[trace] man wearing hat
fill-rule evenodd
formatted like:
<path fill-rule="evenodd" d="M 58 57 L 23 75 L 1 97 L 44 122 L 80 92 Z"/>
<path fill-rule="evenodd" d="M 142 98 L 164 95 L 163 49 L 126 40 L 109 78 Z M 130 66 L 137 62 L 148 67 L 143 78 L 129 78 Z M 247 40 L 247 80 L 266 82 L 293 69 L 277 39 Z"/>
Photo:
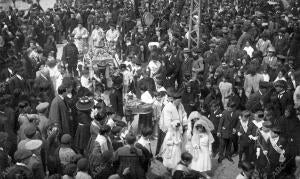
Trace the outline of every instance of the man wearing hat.
<path fill-rule="evenodd" d="M 192 72 L 193 76 L 192 74 L 193 77 L 195 73 L 196 76 L 197 74 L 204 71 L 204 60 L 201 53 L 201 49 L 199 48 L 195 48 L 194 50 L 193 48 L 192 55 L 193 59 L 192 68 Z"/>
<path fill-rule="evenodd" d="M 224 158 L 227 158 L 230 162 L 234 162 L 233 161 L 231 157 L 232 156 L 231 149 L 231 145 L 233 144 L 234 149 L 234 153 L 237 152 L 238 148 L 237 144 L 236 128 L 239 116 L 240 116 L 240 112 L 236 110 L 237 104 L 232 100 L 228 102 L 228 107 L 227 109 L 223 111 L 222 116 L 219 123 L 217 135 L 220 139 L 219 157 L 218 162 L 221 163 Z"/>
<path fill-rule="evenodd" d="M 233 60 L 234 61 L 242 57 L 243 56 L 243 52 L 239 47 L 238 49 L 237 42 L 237 41 L 235 37 L 232 37 L 230 41 L 230 44 L 226 51 L 224 55 L 224 59 L 227 61 Z"/>
<path fill-rule="evenodd" d="M 270 80 L 273 81 L 275 79 L 276 75 L 276 71 L 278 67 L 278 61 L 276 56 L 276 52 L 275 48 L 271 46 L 271 47 L 268 48 L 267 52 L 267 56 L 264 57 L 262 63 L 262 65 L 264 68 L 269 67 L 270 69 L 269 74 L 270 72 Z"/>
<path fill-rule="evenodd" d="M 238 144 L 239 142 L 239 166 L 243 160 L 243 155 L 245 155 L 245 159 L 244 160 L 248 162 L 253 162 L 254 160 L 253 153 L 254 155 L 254 145 L 256 133 L 256 127 L 252 122 L 250 119 L 251 115 L 250 111 L 246 110 L 241 113 L 241 114 L 236 128 L 238 137 L 239 137 Z"/>
<path fill-rule="evenodd" d="M 34 178 L 33 172 L 32 171 L 28 166 L 28 164 L 32 155 L 32 152 L 28 150 L 24 149 L 19 149 L 21 150 L 17 150 L 14 155 L 14 159 L 15 159 L 17 163 L 8 170 L 7 173 L 6 178 L 9 179 L 14 179 L 19 177 L 22 178 Z"/>
<path fill-rule="evenodd" d="M 48 117 L 45 116 L 48 114 L 49 108 L 49 104 L 48 102 L 44 102 L 39 104 L 36 106 L 37 114 L 38 112 L 38 117 L 39 121 L 38 128 L 39 129 L 41 133 L 43 138 L 45 139 L 47 134 L 47 129 L 49 125 L 50 122 Z"/>
<path fill-rule="evenodd" d="M 29 163 L 28 161 L 28 166 L 33 172 L 34 178 L 43 178 L 45 177 L 44 168 L 42 161 L 42 159 L 45 159 L 45 156 L 41 156 L 41 150 L 43 142 L 42 140 L 29 140 L 25 145 L 25 149 L 31 151 L 33 155 L 30 158 Z"/>
<path fill-rule="evenodd" d="M 163 86 L 165 87 L 165 88 L 174 86 L 175 80 L 177 78 L 180 66 L 178 63 L 178 61 L 174 54 L 172 52 L 171 48 L 167 48 L 165 54 L 164 58 L 162 60 L 165 65 L 165 70 L 164 72 L 166 77 L 166 81 Z"/>
<path fill-rule="evenodd" d="M 261 106 L 260 102 L 267 93 L 267 92 L 269 89 L 270 85 L 269 83 L 264 81 L 260 81 L 259 84 L 259 90 L 257 92 L 250 94 L 250 95 L 247 102 L 245 106 L 247 107 L 245 108 L 251 111 L 255 111 L 261 107 Z"/>
<path fill-rule="evenodd" d="M 284 55 L 284 56 L 288 54 L 287 53 L 289 46 L 289 40 L 287 36 L 286 38 L 286 28 L 283 27 L 279 29 L 278 34 L 275 38 L 274 41 L 274 45 L 275 49 L 277 52 L 277 54 Z"/>
<path fill-rule="evenodd" d="M 190 76 L 192 75 L 193 61 L 191 57 L 190 58 L 191 52 L 188 48 L 186 48 L 183 50 L 183 54 L 184 58 L 181 64 L 181 67 L 179 73 L 179 81 L 178 85 L 181 86 L 184 80 L 184 78 L 185 74 L 189 74 Z"/>
<path fill-rule="evenodd" d="M 69 73 L 74 75 L 75 76 L 79 75 L 78 74 L 77 70 L 78 56 L 79 54 L 77 46 L 74 43 L 74 34 L 70 34 L 68 38 L 68 42 L 63 48 L 62 57 L 61 59 L 65 66 L 66 66 Z"/>
<path fill-rule="evenodd" d="M 222 116 L 222 114 L 221 105 L 219 101 L 215 100 L 214 100 L 208 105 L 210 105 L 210 109 L 211 113 L 208 116 L 210 120 L 214 125 L 214 131 L 213 129 L 212 134 L 215 140 L 213 144 L 212 143 L 212 148 L 213 156 L 216 156 L 217 152 L 218 154 L 219 144 L 219 138 L 217 136 L 217 129 L 219 125 L 220 120 Z"/>
<path fill-rule="evenodd" d="M 212 66 L 216 66 L 220 64 L 220 58 L 218 54 L 217 54 L 215 50 L 216 46 L 216 44 L 212 43 L 210 44 L 209 45 L 210 50 L 209 48 L 209 50 L 205 52 L 203 56 L 204 56 L 204 62 L 209 65 Z"/>
<path fill-rule="evenodd" d="M 67 103 L 64 101 L 67 94 L 66 87 L 64 86 L 60 86 L 58 89 L 58 94 L 52 101 L 50 108 L 49 117 L 51 125 L 52 124 L 57 124 L 61 129 L 61 134 L 70 134 L 70 126 L 71 110 Z"/>
<path fill-rule="evenodd" d="M 293 105 L 293 94 L 291 92 L 287 91 L 287 85 L 286 81 L 282 80 L 279 80 L 274 83 L 275 90 L 276 89 L 278 101 L 279 101 L 280 105 L 281 114 L 284 114 L 284 112 L 287 106 L 289 105 Z"/>
<path fill-rule="evenodd" d="M 79 53 L 83 53 L 83 49 L 86 47 L 87 47 L 87 42 L 89 34 L 88 30 L 84 27 L 83 28 L 82 21 L 79 21 L 78 24 L 78 26 L 74 29 L 72 33 L 74 36 L 75 41 L 74 42 L 77 48 Z"/>
<path fill-rule="evenodd" d="M 54 167 L 53 169 L 58 166 L 58 170 L 62 169 L 59 167 L 64 167 L 72 162 L 72 160 L 77 154 L 76 155 L 76 150 L 71 147 L 72 143 L 72 137 L 68 134 L 64 134 L 61 138 L 60 143 L 61 143 L 59 147 L 55 150 L 55 155 L 51 157 L 56 157 L 56 159 L 60 159 L 58 161 L 56 160 L 53 164 L 57 166 L 53 166 L 50 167 Z M 58 172 L 56 171 L 50 171 L 53 172 Z M 56 163 L 57 162 L 59 163 Z"/>
<path fill-rule="evenodd" d="M 257 169 L 260 177 L 264 176 L 266 173 L 267 168 L 269 164 L 269 159 L 267 155 L 268 151 L 268 142 L 271 135 L 270 128 L 272 127 L 272 123 L 269 121 L 265 121 L 263 122 L 261 118 L 261 122 L 262 121 L 260 125 L 257 125 L 257 123 L 253 123 L 257 126 L 256 134 L 255 138 L 257 138 L 255 143 L 256 149 L 255 147 L 256 153 L 256 159 L 257 159 L 255 163 Z M 263 115 L 264 114 L 257 113 L 255 117 L 254 115 L 255 120 L 258 120 L 259 115 Z"/>
<path fill-rule="evenodd" d="M 29 141 L 33 139 L 38 135 L 36 135 L 37 127 L 35 125 L 31 124 L 29 125 L 24 129 L 24 133 L 26 138 L 22 140 L 18 143 L 18 149 L 23 149 L 25 148 L 25 144 Z"/>

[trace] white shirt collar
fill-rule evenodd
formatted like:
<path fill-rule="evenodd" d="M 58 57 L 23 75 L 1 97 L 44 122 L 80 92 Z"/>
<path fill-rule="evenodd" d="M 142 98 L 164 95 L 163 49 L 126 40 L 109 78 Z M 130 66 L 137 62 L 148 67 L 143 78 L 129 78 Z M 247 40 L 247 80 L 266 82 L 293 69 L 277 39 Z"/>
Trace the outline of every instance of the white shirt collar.
<path fill-rule="evenodd" d="M 269 139 L 276 143 L 278 142 L 279 138 L 279 136 L 275 138 L 271 138 Z"/>
<path fill-rule="evenodd" d="M 64 97 L 61 95 L 57 95 L 63 100 L 64 100 Z"/>
<path fill-rule="evenodd" d="M 16 165 L 21 166 L 27 167 L 27 165 L 26 164 L 17 162 Z"/>
<path fill-rule="evenodd" d="M 23 80 L 23 76 L 22 78 L 19 74 L 16 74 L 16 76 L 19 80 Z"/>

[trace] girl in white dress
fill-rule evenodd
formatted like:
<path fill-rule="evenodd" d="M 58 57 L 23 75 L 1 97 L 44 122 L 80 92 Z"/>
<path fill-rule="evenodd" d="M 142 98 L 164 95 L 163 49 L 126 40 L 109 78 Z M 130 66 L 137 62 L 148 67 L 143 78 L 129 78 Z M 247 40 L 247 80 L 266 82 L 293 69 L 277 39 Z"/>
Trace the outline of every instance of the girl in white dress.
<path fill-rule="evenodd" d="M 193 130 L 193 134 L 191 142 L 192 143 L 193 151 L 193 159 L 191 164 L 191 168 L 194 170 L 201 172 L 205 175 L 206 175 L 206 179 L 210 177 L 204 172 L 211 170 L 211 160 L 212 148 L 212 144 L 214 141 L 214 139 L 211 133 L 211 129 L 209 126 L 207 121 L 199 119 L 195 124 Z"/>
<path fill-rule="evenodd" d="M 161 152 L 160 153 L 163 159 L 163 162 L 164 166 L 170 169 L 174 169 L 177 165 L 178 163 L 181 159 L 181 147 L 182 139 L 181 137 L 182 131 L 179 119 L 171 122 L 171 126 L 169 128 L 167 132 L 161 148 Z"/>

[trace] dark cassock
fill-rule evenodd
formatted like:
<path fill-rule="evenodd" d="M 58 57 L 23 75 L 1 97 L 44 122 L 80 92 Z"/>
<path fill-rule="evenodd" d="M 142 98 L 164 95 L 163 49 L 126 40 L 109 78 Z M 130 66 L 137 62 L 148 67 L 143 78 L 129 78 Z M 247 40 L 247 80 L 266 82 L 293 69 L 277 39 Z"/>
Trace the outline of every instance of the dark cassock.
<path fill-rule="evenodd" d="M 60 126 L 62 134 L 70 134 L 70 124 L 71 110 L 67 103 L 64 101 L 64 97 L 60 95 L 57 95 L 52 101 L 49 114 L 50 123 L 56 123 Z"/>
<path fill-rule="evenodd" d="M 123 116 L 123 101 L 122 84 L 122 77 L 115 77 L 117 78 L 113 79 L 114 83 L 113 84 L 113 88 L 112 92 L 109 96 L 113 111 L 118 115 L 121 116 Z"/>
<path fill-rule="evenodd" d="M 61 60 L 66 64 L 68 64 L 68 70 L 70 73 L 74 72 L 74 74 L 77 74 L 77 69 L 76 71 L 78 61 L 78 57 L 79 53 L 77 48 L 73 41 L 69 41 L 63 48 L 62 56 Z"/>

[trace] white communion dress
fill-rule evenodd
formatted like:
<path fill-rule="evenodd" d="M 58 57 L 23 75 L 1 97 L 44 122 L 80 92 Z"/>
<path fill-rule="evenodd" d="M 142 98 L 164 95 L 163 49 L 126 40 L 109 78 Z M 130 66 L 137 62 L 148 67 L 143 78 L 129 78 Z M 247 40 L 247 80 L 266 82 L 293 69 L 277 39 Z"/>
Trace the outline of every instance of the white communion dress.
<path fill-rule="evenodd" d="M 194 134 L 192 138 L 193 154 L 193 159 L 191 164 L 191 168 L 194 170 L 201 172 L 203 172 L 211 170 L 211 165 L 210 150 L 209 150 L 211 143 L 207 134 L 206 133 L 202 133 L 200 134 Z"/>

